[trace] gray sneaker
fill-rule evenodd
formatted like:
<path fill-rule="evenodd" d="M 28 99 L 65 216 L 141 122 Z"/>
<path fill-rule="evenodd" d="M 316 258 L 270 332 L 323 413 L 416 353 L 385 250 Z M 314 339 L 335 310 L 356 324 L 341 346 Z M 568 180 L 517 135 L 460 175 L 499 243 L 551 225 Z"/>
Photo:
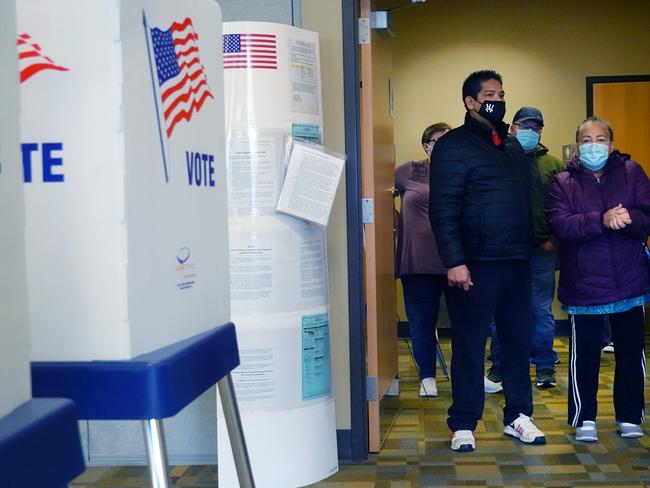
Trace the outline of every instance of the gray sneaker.
<path fill-rule="evenodd" d="M 500 384 L 502 381 L 500 371 L 500 367 L 495 365 L 494 365 L 488 369 L 488 372 L 487 377 L 491 382 Z"/>
<path fill-rule="evenodd" d="M 618 432 L 621 437 L 626 438 L 638 438 L 644 435 L 643 431 L 640 425 L 631 423 L 624 422 L 620 422 L 616 422 Z"/>
<path fill-rule="evenodd" d="M 595 421 L 583 421 L 582 425 L 576 428 L 575 440 L 583 442 L 594 442 L 598 441 L 598 436 Z"/>
<path fill-rule="evenodd" d="M 536 377 L 536 386 L 540 388 L 551 388 L 556 386 L 556 381 L 554 371 L 553 369 L 538 369 Z"/>

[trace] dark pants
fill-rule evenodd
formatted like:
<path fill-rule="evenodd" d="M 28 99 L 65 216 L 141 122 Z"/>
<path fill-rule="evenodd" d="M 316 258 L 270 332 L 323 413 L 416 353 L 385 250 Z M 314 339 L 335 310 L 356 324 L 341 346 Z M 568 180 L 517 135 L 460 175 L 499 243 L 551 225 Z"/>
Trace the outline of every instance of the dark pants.
<path fill-rule="evenodd" d="M 436 340 L 435 329 L 438 315 L 440 295 L 444 292 L 446 297 L 448 287 L 446 275 L 420 274 L 409 274 L 401 277 L 403 287 L 405 306 L 410 328 L 415 361 L 419 370 L 420 378 L 435 377 L 436 371 Z"/>
<path fill-rule="evenodd" d="M 531 417 L 533 411 L 531 382 L 529 372 L 532 327 L 530 266 L 528 260 L 514 261 L 472 262 L 468 265 L 474 285 L 467 292 L 460 288 L 450 288 L 448 305 L 452 326 L 452 360 L 451 364 L 452 404 L 448 411 L 448 424 L 451 430 L 474 430 L 484 408 L 484 393 L 483 376 L 485 347 L 492 316 L 496 319 L 498 337 L 501 345 L 501 370 L 505 398 L 504 425 L 511 423 L 522 413 Z"/>
<path fill-rule="evenodd" d="M 554 254 L 548 252 L 539 246 L 532 253 L 530 262 L 532 290 L 533 332 L 531 348 L 531 362 L 536 365 L 536 370 L 547 369 L 554 370 L 557 354 L 553 348 L 553 342 L 555 335 L 555 321 L 552 310 L 555 291 L 555 279 Z M 494 366 L 500 367 L 500 348 L 495 326 L 493 321 L 491 328 L 490 360 Z"/>
<path fill-rule="evenodd" d="M 636 307 L 628 311 L 608 315 L 615 354 L 614 403 L 616 420 L 636 424 L 643 422 L 644 408 L 645 357 L 644 346 L 644 307 Z M 597 397 L 602 340 L 606 315 L 571 315 L 571 331 L 568 408 L 568 423 L 573 426 L 581 426 L 584 420 L 596 421 L 597 412 Z"/>

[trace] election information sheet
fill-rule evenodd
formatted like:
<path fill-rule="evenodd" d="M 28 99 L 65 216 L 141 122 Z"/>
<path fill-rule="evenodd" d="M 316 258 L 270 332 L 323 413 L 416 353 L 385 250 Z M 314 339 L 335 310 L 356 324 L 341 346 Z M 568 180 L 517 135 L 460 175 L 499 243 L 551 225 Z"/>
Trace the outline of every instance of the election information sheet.
<path fill-rule="evenodd" d="M 327 153 L 318 148 L 297 142 L 292 151 L 277 208 L 278 211 L 325 226 L 328 222 L 335 195 L 345 161 L 345 156 Z"/>

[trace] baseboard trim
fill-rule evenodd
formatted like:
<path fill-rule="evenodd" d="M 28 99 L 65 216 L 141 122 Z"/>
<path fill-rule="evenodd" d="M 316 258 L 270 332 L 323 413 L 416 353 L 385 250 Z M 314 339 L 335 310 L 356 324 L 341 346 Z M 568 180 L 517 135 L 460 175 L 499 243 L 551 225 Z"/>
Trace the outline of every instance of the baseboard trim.
<path fill-rule="evenodd" d="M 350 460 L 352 457 L 352 437 L 350 429 L 337 429 L 336 433 L 337 435 L 337 442 L 338 458 L 341 460 Z"/>

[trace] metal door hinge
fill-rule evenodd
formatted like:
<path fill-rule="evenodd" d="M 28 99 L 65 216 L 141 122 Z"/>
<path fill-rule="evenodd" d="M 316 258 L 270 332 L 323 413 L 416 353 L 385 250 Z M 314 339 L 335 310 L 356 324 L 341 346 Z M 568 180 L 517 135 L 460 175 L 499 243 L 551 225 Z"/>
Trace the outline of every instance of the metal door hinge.
<path fill-rule="evenodd" d="M 359 44 L 370 44 L 370 18 L 358 18 L 358 38 Z"/>
<path fill-rule="evenodd" d="M 375 376 L 366 376 L 366 401 L 378 401 L 378 378 Z"/>
<path fill-rule="evenodd" d="M 367 198 L 362 200 L 362 224 L 374 224 L 374 198 Z"/>

